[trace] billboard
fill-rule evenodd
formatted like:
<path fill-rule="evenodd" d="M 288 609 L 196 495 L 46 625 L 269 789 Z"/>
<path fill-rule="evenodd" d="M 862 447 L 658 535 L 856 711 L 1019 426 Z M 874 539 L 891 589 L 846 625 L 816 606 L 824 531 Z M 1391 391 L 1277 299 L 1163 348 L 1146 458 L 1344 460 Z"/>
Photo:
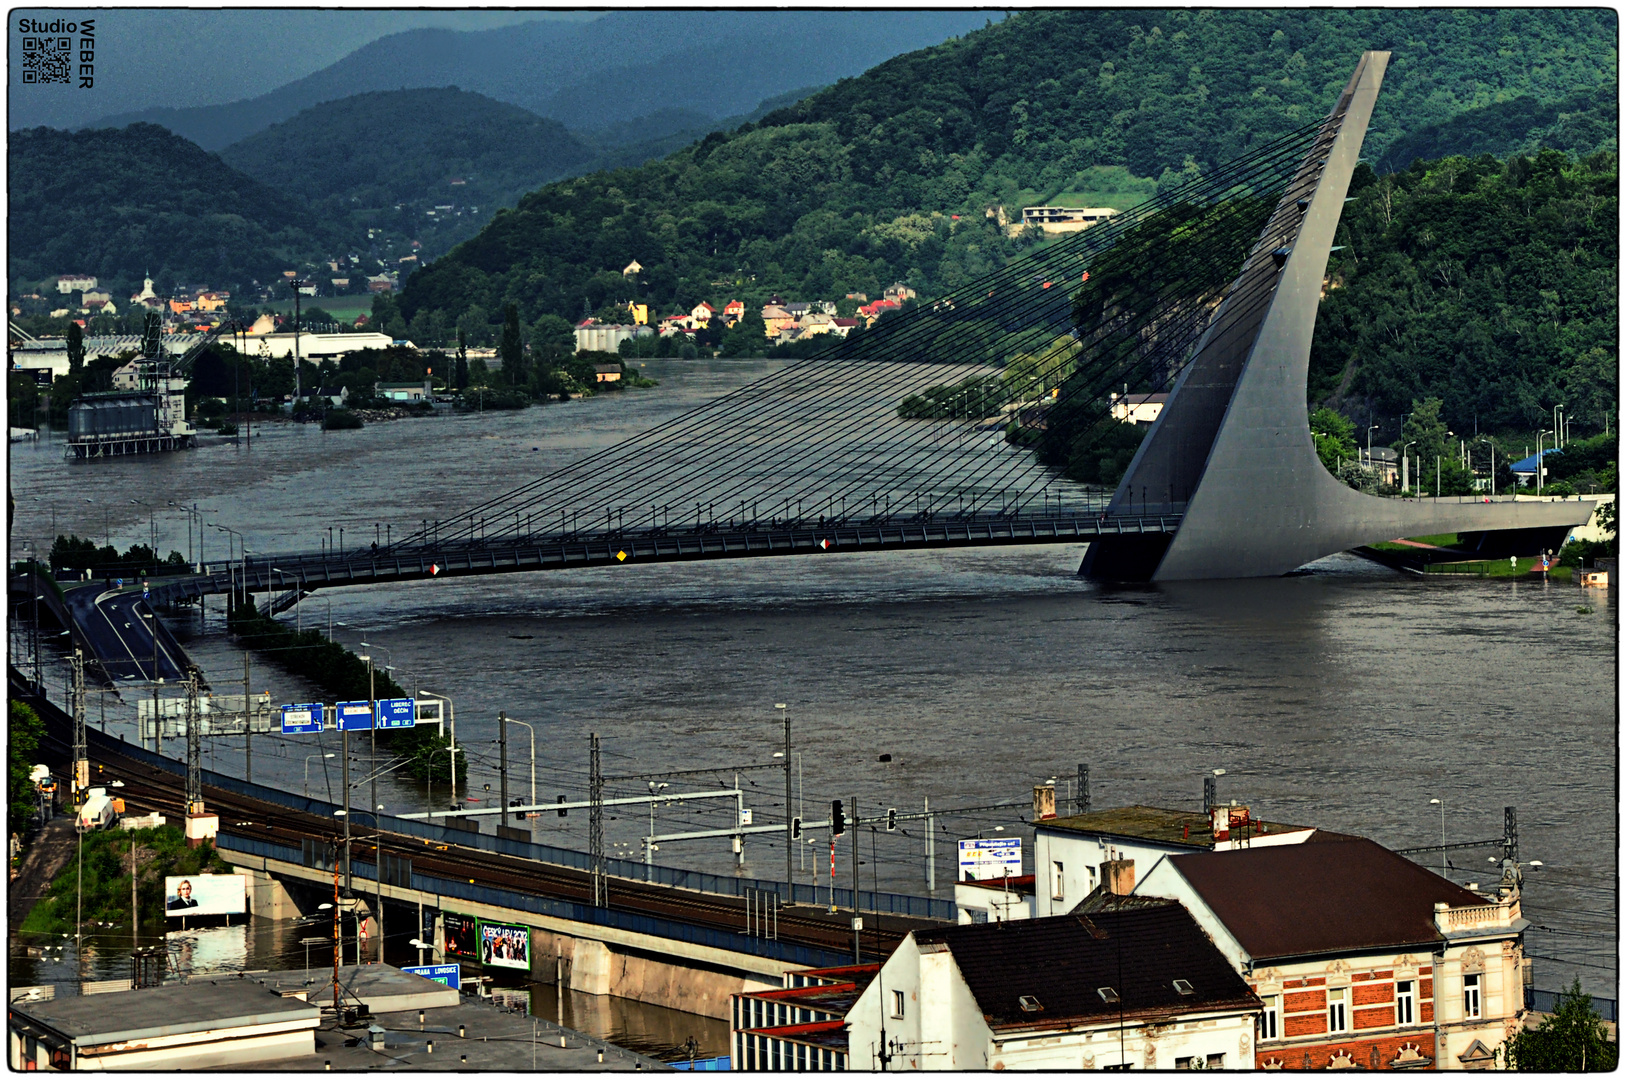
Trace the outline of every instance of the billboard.
<path fill-rule="evenodd" d="M 459 957 L 474 960 L 480 960 L 478 925 L 478 920 L 473 917 L 445 911 L 442 916 L 442 924 L 444 943 L 443 953 L 448 957 Z"/>
<path fill-rule="evenodd" d="M 372 703 L 368 701 L 339 702 L 336 706 L 336 726 L 338 730 L 371 730 L 373 726 L 373 712 Z"/>
<path fill-rule="evenodd" d="M 376 723 L 378 728 L 382 729 L 412 727 L 416 724 L 415 700 L 407 697 L 397 699 L 381 699 L 377 701 L 377 712 Z"/>
<path fill-rule="evenodd" d="M 1008 876 L 1017 877 L 1022 875 L 1021 838 L 965 839 L 959 842 L 959 881 L 996 881 Z"/>
<path fill-rule="evenodd" d="M 281 733 L 288 734 L 318 733 L 322 730 L 325 706 L 322 702 L 282 706 L 281 712 Z"/>
<path fill-rule="evenodd" d="M 240 914 L 246 911 L 245 877 L 234 874 L 202 874 L 189 876 L 165 878 L 165 912 L 167 917 Z"/>
<path fill-rule="evenodd" d="M 530 971 L 529 926 L 488 922 L 482 920 L 479 925 L 481 961 L 484 965 Z"/>
<path fill-rule="evenodd" d="M 460 965 L 455 964 L 444 964 L 402 967 L 400 970 L 406 973 L 418 975 L 452 989 L 460 989 Z"/>

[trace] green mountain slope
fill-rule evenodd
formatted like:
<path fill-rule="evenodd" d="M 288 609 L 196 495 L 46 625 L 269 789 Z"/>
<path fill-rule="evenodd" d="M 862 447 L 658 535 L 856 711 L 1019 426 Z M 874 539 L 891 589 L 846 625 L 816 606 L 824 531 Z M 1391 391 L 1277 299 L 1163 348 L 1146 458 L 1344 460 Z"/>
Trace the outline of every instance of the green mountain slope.
<path fill-rule="evenodd" d="M 1326 10 L 1302 11 L 1031 11 L 934 48 L 901 56 L 731 133 L 716 133 L 660 162 L 550 185 L 491 222 L 481 234 L 411 277 L 401 301 L 405 314 L 434 309 L 453 321 L 472 304 L 490 311 L 514 301 L 528 320 L 547 313 L 573 316 L 628 289 L 615 271 L 635 257 L 646 269 L 640 294 L 666 309 L 733 291 L 749 299 L 777 290 L 811 297 L 874 289 L 902 277 L 926 295 L 954 286 L 1012 256 L 1025 239 L 1004 237 L 985 213 L 1054 197 L 1094 198 L 1110 183 L 1203 170 L 1325 114 L 1364 48 L 1395 52 L 1366 148 L 1372 158 L 1405 134 L 1508 97 L 1555 102 L 1615 80 L 1615 17 L 1609 10 Z"/>
<path fill-rule="evenodd" d="M 1533 97 L 1521 97 L 1466 112 L 1443 123 L 1431 125 L 1394 141 L 1377 161 L 1376 170 L 1382 174 L 1403 170 L 1416 160 L 1433 160 L 1450 156 L 1488 154 L 1503 157 L 1546 147 L 1584 156 L 1601 149 L 1618 150 L 1618 95 L 1612 85 L 1590 90 L 1558 102 L 1546 102 Z"/>
<path fill-rule="evenodd" d="M 220 151 L 227 164 L 279 190 L 300 192 L 316 214 L 347 226 L 352 234 L 378 225 L 421 239 L 427 252 L 436 253 L 476 231 L 498 205 L 514 203 L 518 195 L 587 163 L 594 152 L 557 122 L 478 94 L 449 87 L 364 93 L 316 105 Z M 451 205 L 462 211 L 429 213 L 437 206 Z"/>
<path fill-rule="evenodd" d="M 1561 403 L 1578 433 L 1602 430 L 1617 406 L 1619 212 L 1617 155 L 1606 151 L 1580 161 L 1549 149 L 1531 158 L 1455 157 L 1413 164 L 1407 171 L 1381 177 L 1358 169 L 1330 271 L 1332 285 L 1318 317 L 1311 359 L 1311 399 L 1326 401 L 1391 433 L 1416 398 L 1441 397 L 1442 416 L 1455 432 L 1534 429 Z"/>
<path fill-rule="evenodd" d="M 12 133 L 8 148 L 8 272 L 13 282 L 33 281 L 64 272 L 94 273 L 105 287 L 138 287 L 145 273 L 166 289 L 180 281 L 236 290 L 254 280 L 267 281 L 326 247 L 326 227 L 295 198 L 248 177 L 193 144 L 153 124 L 135 124 L 125 128 L 68 132 L 44 127 Z"/>

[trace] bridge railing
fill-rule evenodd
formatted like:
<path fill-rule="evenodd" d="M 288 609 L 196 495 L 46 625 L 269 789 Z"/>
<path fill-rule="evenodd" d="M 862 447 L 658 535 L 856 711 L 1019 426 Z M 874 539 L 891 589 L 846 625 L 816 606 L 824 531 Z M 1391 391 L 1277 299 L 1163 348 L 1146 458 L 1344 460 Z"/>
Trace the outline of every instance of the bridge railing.
<path fill-rule="evenodd" d="M 414 889 L 447 898 L 562 919 L 729 951 L 746 953 L 794 965 L 817 967 L 836 966 L 850 962 L 849 953 L 749 935 L 743 930 L 733 932 L 645 914 L 544 897 L 412 871 L 411 884 Z M 300 865 L 303 853 L 298 849 L 270 841 L 223 832 L 216 839 L 217 848 Z M 352 860 L 352 877 L 376 882 L 376 866 Z"/>
<path fill-rule="evenodd" d="M 383 831 L 586 871 L 591 869 L 591 855 L 582 851 L 473 832 L 419 820 L 404 819 L 378 814 L 378 825 Z M 743 896 L 749 888 L 785 895 L 785 882 L 725 875 L 618 859 L 605 860 L 605 873 L 633 882 L 649 882 L 717 895 Z M 859 910 L 948 921 L 956 919 L 956 907 L 950 900 L 861 889 L 858 894 Z M 204 784 L 331 820 L 338 805 L 204 770 Z M 177 775 L 185 774 L 185 764 L 129 743 L 118 742 L 119 752 Z M 796 884 L 789 902 L 810 905 L 830 900 L 830 888 Z M 834 902 L 842 908 L 853 908 L 852 889 L 836 888 Z M 360 811 L 363 821 L 372 816 Z M 92 739 L 104 736 L 92 731 Z"/>

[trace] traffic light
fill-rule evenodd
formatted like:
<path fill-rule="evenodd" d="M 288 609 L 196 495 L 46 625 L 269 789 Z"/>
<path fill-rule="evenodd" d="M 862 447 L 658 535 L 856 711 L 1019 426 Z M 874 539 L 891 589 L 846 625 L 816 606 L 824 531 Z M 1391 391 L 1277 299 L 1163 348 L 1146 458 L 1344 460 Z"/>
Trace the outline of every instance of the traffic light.
<path fill-rule="evenodd" d="M 895 831 L 897 827 L 897 810 L 894 808 L 889 808 L 887 812 L 886 827 L 887 831 Z"/>
<path fill-rule="evenodd" d="M 802 819 L 799 817 L 794 817 L 792 821 L 792 836 L 793 840 L 800 839 L 802 830 Z"/>
<path fill-rule="evenodd" d="M 841 800 L 833 800 L 831 804 L 831 822 L 832 836 L 839 836 L 845 833 L 846 825 Z"/>
<path fill-rule="evenodd" d="M 562 818 L 568 816 L 568 809 L 561 808 L 557 811 L 557 815 Z M 562 803 L 566 802 L 566 797 L 563 795 L 558 795 L 556 800 L 558 803 Z"/>

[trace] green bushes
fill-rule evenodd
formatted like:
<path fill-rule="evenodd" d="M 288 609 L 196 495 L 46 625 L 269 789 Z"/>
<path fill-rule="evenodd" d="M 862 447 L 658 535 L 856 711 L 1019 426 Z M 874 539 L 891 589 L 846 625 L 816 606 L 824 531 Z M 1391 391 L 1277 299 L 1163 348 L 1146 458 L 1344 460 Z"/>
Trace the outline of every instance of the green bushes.
<path fill-rule="evenodd" d="M 232 869 L 207 842 L 190 849 L 181 828 L 168 825 L 132 831 L 99 831 L 85 834 L 82 841 L 83 889 L 80 894 L 80 857 L 77 851 L 24 920 L 21 929 L 23 933 L 60 934 L 74 932 L 77 913 L 84 926 L 110 922 L 126 932 L 130 926 L 131 844 L 135 845 L 138 868 L 137 896 L 143 923 L 163 924 L 165 876 L 194 876 L 204 872 L 231 874 Z"/>

